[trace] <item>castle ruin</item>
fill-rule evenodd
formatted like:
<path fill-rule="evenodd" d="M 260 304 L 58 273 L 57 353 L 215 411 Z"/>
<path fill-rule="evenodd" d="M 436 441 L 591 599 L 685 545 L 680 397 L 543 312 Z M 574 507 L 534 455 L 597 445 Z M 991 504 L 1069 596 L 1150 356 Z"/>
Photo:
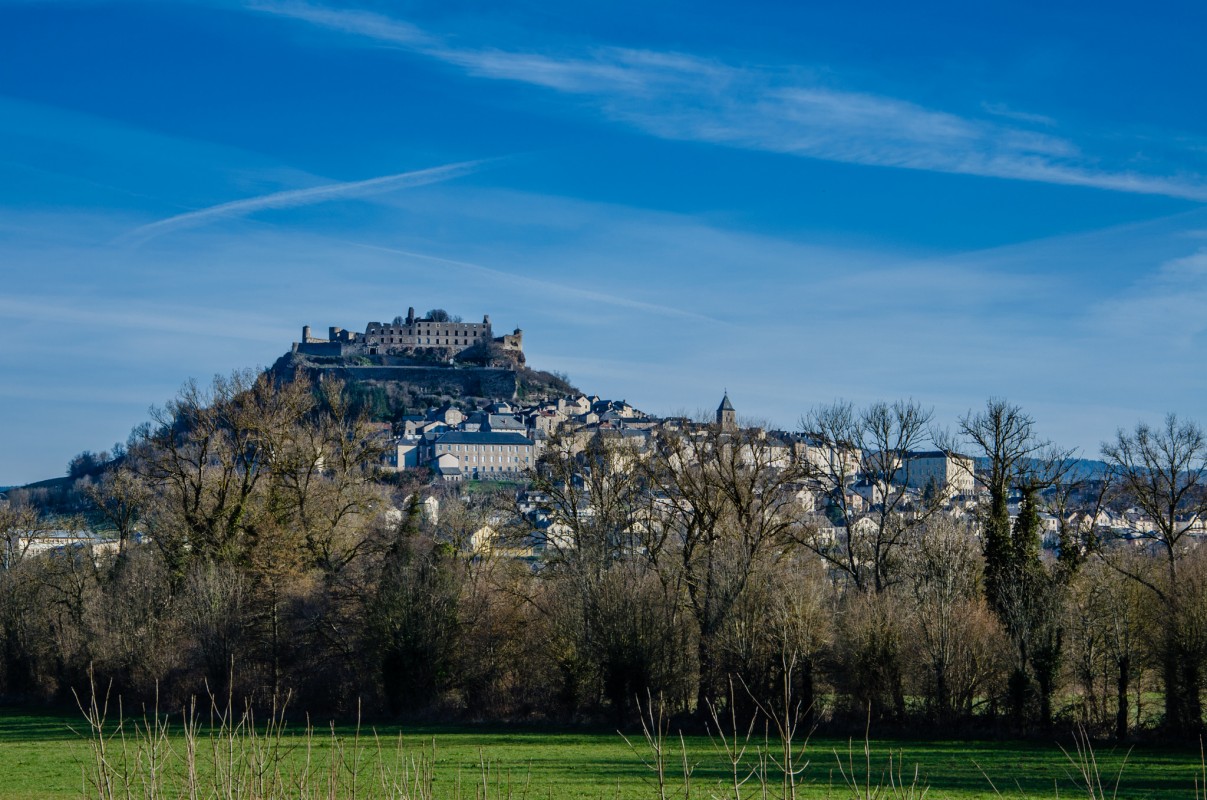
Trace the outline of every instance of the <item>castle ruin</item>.
<path fill-rule="evenodd" d="M 303 326 L 301 341 L 293 343 L 293 352 L 315 356 L 347 356 L 406 355 L 421 351 L 445 351 L 451 356 L 474 346 L 494 342 L 506 350 L 522 352 L 522 330 L 518 328 L 511 334 L 494 337 L 489 315 L 484 315 L 482 323 L 473 323 L 417 317 L 412 306 L 405 318 L 398 317 L 391 323 L 369 322 L 363 333 L 348 331 L 335 326 L 329 327 L 327 339 L 312 336 L 310 326 Z"/>

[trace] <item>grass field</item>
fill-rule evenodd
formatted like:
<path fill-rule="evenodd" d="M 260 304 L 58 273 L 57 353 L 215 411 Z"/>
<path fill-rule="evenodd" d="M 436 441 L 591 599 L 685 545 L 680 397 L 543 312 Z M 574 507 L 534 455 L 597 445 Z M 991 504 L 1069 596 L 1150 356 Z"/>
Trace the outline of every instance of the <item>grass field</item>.
<path fill-rule="evenodd" d="M 482 764 L 487 763 L 492 797 L 549 800 L 657 798 L 657 791 L 643 762 L 643 739 L 630 737 L 639 750 L 637 754 L 615 733 L 556 732 L 506 728 L 428 727 L 378 730 L 392 758 L 399 734 L 408 753 L 430 752 L 433 747 L 434 797 L 475 797 L 472 785 L 481 781 Z M 1057 743 L 1011 742 L 932 742 L 871 740 L 871 784 L 884 784 L 883 773 L 891 752 L 910 782 L 916 767 L 920 786 L 929 787 L 928 798 L 1028 798 L 1087 797 L 1074 778 L 1076 770 Z M 82 770 L 92 762 L 88 739 L 77 732 L 87 730 L 81 717 L 41 715 L 0 709 L 0 799 L 81 798 Z M 1096 752 L 1104 783 L 1112 790 L 1121 762 L 1126 757 L 1118 798 L 1193 798 L 1202 765 L 1198 750 L 1143 746 L 1129 752 L 1101 745 Z M 852 796 L 837 769 L 836 750 L 846 762 L 849 741 L 814 737 L 804 751 L 809 764 L 801 776 L 800 798 L 846 798 Z M 692 798 L 732 797 L 732 790 L 726 791 L 724 759 L 708 737 L 692 737 L 686 740 L 689 763 L 693 765 Z M 315 738 L 315 752 L 321 757 L 332 748 L 330 733 L 322 732 Z M 672 763 L 672 796 L 682 797 L 681 767 Z M 856 771 L 864 778 L 863 741 L 854 742 Z M 337 734 L 346 741 L 355 731 L 340 727 Z M 751 781 L 746 796 L 758 798 L 757 786 Z M 301 735 L 286 735 L 287 745 L 300 743 Z M 1073 751 L 1072 739 L 1063 744 Z"/>

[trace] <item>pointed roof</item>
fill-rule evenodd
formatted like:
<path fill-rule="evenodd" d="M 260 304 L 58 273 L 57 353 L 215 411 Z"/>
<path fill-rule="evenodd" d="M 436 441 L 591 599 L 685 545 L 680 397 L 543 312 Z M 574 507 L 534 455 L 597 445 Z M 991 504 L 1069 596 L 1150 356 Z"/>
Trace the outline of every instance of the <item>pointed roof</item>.
<path fill-rule="evenodd" d="M 733 411 L 735 410 L 729 399 L 728 395 L 726 390 L 723 399 L 718 409 L 718 412 L 723 411 Z"/>

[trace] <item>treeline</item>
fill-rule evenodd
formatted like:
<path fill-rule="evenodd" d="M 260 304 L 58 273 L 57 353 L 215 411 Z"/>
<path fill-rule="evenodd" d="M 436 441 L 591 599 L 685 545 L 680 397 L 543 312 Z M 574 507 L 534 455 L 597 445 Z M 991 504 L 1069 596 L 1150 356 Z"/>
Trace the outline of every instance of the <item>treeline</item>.
<path fill-rule="evenodd" d="M 61 525 L 15 494 L 0 509 L 0 696 L 7 700 L 67 702 L 92 679 L 132 704 L 155 700 L 168 709 L 206 692 L 344 715 L 632 721 L 639 705 L 657 697 L 671 713 L 705 718 L 711 707 L 830 725 L 875 723 L 943 734 L 980 731 L 1026 733 L 1073 725 L 1124 738 L 1144 727 L 1191 735 L 1202 726 L 1202 670 L 1207 661 L 1207 567 L 1188 520 L 1203 507 L 1207 444 L 1197 426 L 1170 417 L 1163 426 L 1122 432 L 1103 450 L 1112 474 L 1089 485 L 1068 474 L 1069 455 L 1038 439 L 1025 412 L 1000 400 L 966 416 L 950 437 L 934 434 L 930 415 L 914 403 L 831 406 L 809 415 L 810 447 L 786 449 L 758 429 L 693 424 L 662 430 L 642 448 L 618 438 L 558 436 L 549 440 L 528 492 L 435 490 L 419 477 L 380 472 L 386 439 L 339 383 L 276 383 L 269 376 L 239 373 L 204 388 L 191 383 L 132 437 L 121 457 L 78 483 L 96 525 L 114 533 L 116 552 L 74 546 L 36 555 L 28 545 L 43 530 Z M 975 508 L 940 490 L 908 491 L 900 484 L 901 454 L 933 439 L 988 459 Z M 1095 521 L 1109 507 L 1142 508 L 1154 526 L 1138 541 L 1120 538 Z M 1044 514 L 1057 521 L 1055 550 L 1041 547 Z"/>

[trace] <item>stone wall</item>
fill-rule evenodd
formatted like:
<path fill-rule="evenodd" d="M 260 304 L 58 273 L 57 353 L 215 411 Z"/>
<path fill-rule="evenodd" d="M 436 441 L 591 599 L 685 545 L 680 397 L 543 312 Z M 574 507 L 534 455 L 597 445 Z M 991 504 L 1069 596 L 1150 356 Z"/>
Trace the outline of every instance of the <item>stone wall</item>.
<path fill-rule="evenodd" d="M 424 392 L 454 396 L 473 396 L 506 399 L 515 399 L 519 386 L 518 374 L 514 370 L 495 368 L 454 368 L 407 366 L 298 365 L 294 371 L 307 373 L 314 377 L 327 374 L 349 383 L 374 382 L 394 382 L 422 388 Z"/>

